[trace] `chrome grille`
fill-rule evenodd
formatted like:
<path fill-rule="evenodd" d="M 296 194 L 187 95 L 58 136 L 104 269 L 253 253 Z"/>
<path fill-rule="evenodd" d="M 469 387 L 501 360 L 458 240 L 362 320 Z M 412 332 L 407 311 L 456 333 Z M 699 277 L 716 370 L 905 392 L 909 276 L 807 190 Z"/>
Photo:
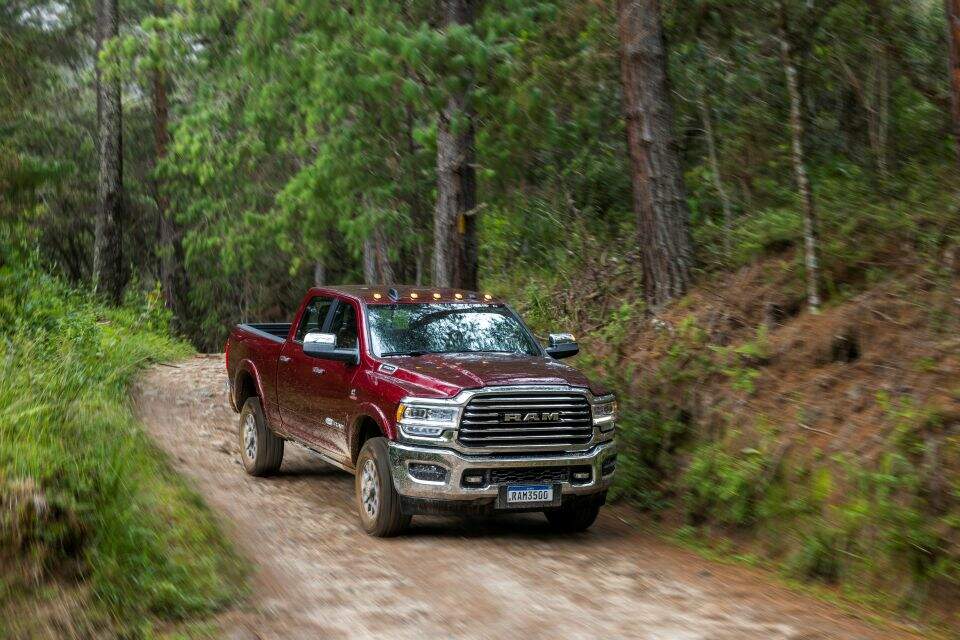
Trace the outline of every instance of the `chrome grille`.
<path fill-rule="evenodd" d="M 554 448 L 586 444 L 591 440 L 593 432 L 592 418 L 589 403 L 584 395 L 576 392 L 524 392 L 513 391 L 502 393 L 485 393 L 476 395 L 465 407 L 458 434 L 458 441 L 465 447 L 527 448 L 549 447 Z"/>

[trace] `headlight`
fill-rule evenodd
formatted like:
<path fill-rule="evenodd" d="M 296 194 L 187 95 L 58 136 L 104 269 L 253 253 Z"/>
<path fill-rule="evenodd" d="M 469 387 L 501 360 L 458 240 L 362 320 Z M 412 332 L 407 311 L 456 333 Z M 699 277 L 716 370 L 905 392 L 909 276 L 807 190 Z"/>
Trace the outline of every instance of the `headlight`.
<path fill-rule="evenodd" d="M 593 425 L 600 427 L 600 431 L 609 431 L 613 429 L 617 416 L 617 403 L 615 399 L 611 397 L 603 397 L 592 406 Z"/>
<path fill-rule="evenodd" d="M 426 407 L 407 405 L 400 405 L 404 408 L 400 421 L 414 421 L 445 422 L 452 423 L 456 415 L 456 410 L 451 408 Z"/>
<path fill-rule="evenodd" d="M 442 435 L 445 430 L 455 428 L 458 410 L 454 408 L 401 403 L 398 407 L 396 417 L 401 430 L 406 436 L 436 438 Z"/>

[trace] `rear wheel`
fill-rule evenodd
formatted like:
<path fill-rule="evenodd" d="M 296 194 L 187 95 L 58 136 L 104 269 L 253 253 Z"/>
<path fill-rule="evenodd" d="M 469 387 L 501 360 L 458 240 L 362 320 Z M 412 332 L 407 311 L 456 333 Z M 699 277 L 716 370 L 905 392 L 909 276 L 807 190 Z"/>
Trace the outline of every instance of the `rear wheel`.
<path fill-rule="evenodd" d="M 254 476 L 263 476 L 272 474 L 279 470 L 282 462 L 284 447 L 284 440 L 276 435 L 269 429 L 259 398 L 250 396 L 245 402 L 240 415 L 238 431 L 242 462 L 247 473 Z"/>
<path fill-rule="evenodd" d="M 598 516 L 601 505 L 599 501 L 581 501 L 564 505 L 558 508 L 545 511 L 545 516 L 553 529 L 563 532 L 579 532 L 584 531 L 591 527 Z"/>
<path fill-rule="evenodd" d="M 363 528 L 369 534 L 376 537 L 390 537 L 398 535 L 409 525 L 411 517 L 401 513 L 399 495 L 394 488 L 390 468 L 387 441 L 381 436 L 366 441 L 360 451 L 356 465 L 355 488 L 357 508 Z"/>

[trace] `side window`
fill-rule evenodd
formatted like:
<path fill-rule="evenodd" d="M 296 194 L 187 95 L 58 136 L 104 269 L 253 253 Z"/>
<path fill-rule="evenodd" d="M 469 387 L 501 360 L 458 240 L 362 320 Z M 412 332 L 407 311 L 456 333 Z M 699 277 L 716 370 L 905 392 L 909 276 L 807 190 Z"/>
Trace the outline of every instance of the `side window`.
<path fill-rule="evenodd" d="M 309 301 L 302 317 L 295 336 L 297 341 L 302 341 L 305 335 L 310 332 L 320 332 L 328 313 L 333 302 L 333 298 L 325 297 L 314 297 Z"/>
<path fill-rule="evenodd" d="M 336 345 L 339 348 L 356 348 L 358 344 L 357 317 L 354 305 L 346 301 L 339 301 L 333 315 L 329 331 L 336 335 L 337 340 Z"/>

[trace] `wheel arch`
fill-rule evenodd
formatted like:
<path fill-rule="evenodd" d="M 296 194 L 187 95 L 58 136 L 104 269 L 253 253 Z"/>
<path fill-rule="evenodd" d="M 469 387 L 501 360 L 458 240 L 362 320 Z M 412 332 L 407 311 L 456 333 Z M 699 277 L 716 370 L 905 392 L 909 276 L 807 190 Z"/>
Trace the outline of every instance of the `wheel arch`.
<path fill-rule="evenodd" d="M 258 372 L 254 364 L 246 359 L 240 366 L 237 371 L 232 389 L 231 400 L 234 409 L 237 413 L 241 411 L 246 400 L 251 397 L 258 397 L 263 404 L 263 394 Z"/>
<path fill-rule="evenodd" d="M 352 426 L 350 441 L 350 458 L 351 464 L 355 465 L 361 449 L 365 441 L 374 437 L 389 437 L 388 432 L 384 427 L 384 422 L 383 417 L 376 412 L 368 410 L 357 417 Z"/>

